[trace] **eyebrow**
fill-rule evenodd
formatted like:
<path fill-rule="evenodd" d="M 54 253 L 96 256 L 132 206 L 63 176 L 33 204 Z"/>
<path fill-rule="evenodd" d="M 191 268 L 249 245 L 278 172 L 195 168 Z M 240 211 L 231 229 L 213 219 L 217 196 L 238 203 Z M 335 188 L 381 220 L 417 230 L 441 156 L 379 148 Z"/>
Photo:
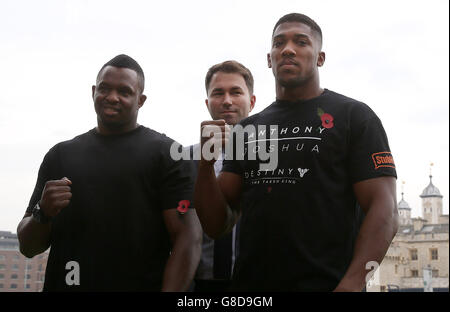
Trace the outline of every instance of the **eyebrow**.
<path fill-rule="evenodd" d="M 132 92 L 136 91 L 135 90 L 133 87 L 125 84 L 120 84 L 115 86 L 111 84 L 110 84 L 107 82 L 103 81 L 98 84 L 98 87 L 107 87 L 121 89 L 126 89 Z"/>
<path fill-rule="evenodd" d="M 215 88 L 211 90 L 211 93 L 219 91 L 224 91 L 224 88 Z M 234 86 L 229 90 L 243 90 L 242 87 L 238 86 Z"/>
<path fill-rule="evenodd" d="M 303 38 L 310 39 L 310 36 L 306 34 L 300 33 L 302 34 L 295 34 L 294 37 L 297 38 Z M 274 35 L 273 39 L 283 38 L 287 36 L 284 34 L 280 34 L 275 36 Z"/>

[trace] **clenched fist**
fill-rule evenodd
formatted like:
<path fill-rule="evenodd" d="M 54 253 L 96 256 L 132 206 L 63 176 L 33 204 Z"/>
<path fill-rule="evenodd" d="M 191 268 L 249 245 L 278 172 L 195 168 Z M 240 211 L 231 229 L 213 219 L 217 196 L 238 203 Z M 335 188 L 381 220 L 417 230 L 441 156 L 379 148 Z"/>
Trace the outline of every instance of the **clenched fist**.
<path fill-rule="evenodd" d="M 72 182 L 67 178 L 65 177 L 59 180 L 55 180 L 47 181 L 43 190 L 40 202 L 40 206 L 44 214 L 49 217 L 55 217 L 62 209 L 68 205 L 72 196 L 70 184 L 71 186 Z"/>
<path fill-rule="evenodd" d="M 213 120 L 211 121 L 203 121 L 201 124 L 201 161 L 206 162 L 213 164 L 219 157 L 222 151 L 228 143 L 231 131 L 230 126 L 225 123 L 225 120 Z"/>

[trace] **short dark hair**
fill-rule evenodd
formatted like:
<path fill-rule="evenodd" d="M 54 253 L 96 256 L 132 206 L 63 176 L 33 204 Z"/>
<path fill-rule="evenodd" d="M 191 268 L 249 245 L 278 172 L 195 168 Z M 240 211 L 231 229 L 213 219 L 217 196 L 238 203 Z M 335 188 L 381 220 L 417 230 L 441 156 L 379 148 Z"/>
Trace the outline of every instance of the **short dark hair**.
<path fill-rule="evenodd" d="M 235 73 L 239 74 L 243 77 L 250 94 L 252 97 L 253 93 L 254 80 L 251 71 L 240 63 L 233 60 L 229 60 L 215 65 L 210 68 L 209 69 L 206 75 L 205 82 L 206 92 L 208 92 L 209 86 L 213 75 L 218 72 L 231 73 Z"/>
<path fill-rule="evenodd" d="M 273 29 L 272 38 L 274 34 L 277 27 L 281 24 L 289 22 L 298 22 L 304 24 L 308 26 L 317 34 L 319 39 L 320 45 L 322 45 L 322 32 L 320 26 L 313 20 L 309 17 L 303 14 L 297 13 L 291 13 L 285 15 L 278 20 Z"/>
<path fill-rule="evenodd" d="M 105 67 L 110 66 L 121 68 L 127 68 L 132 70 L 136 72 L 138 76 L 139 80 L 139 85 L 141 89 L 141 92 L 143 92 L 145 84 L 145 78 L 144 73 L 141 67 L 134 59 L 129 56 L 124 54 L 121 54 L 116 56 L 109 61 L 103 65 L 98 74 L 97 79 L 100 74 Z"/>

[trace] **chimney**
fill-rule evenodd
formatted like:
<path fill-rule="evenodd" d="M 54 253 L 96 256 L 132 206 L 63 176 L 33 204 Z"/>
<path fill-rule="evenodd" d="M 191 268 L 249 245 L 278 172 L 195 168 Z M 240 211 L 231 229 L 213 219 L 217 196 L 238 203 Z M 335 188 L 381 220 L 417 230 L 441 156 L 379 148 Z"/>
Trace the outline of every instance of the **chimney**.
<path fill-rule="evenodd" d="M 424 223 L 428 222 L 426 220 L 419 217 L 417 218 L 413 218 L 413 223 L 414 231 L 420 231 L 422 228 L 424 224 Z"/>

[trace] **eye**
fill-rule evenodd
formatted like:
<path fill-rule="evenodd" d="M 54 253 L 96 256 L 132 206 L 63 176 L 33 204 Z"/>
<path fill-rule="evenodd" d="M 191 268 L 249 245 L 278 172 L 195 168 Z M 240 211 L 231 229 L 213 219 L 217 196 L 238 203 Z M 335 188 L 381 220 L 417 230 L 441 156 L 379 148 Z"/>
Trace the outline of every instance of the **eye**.
<path fill-rule="evenodd" d="M 109 90 L 108 89 L 106 86 L 102 85 L 101 85 L 97 87 L 96 90 L 97 92 L 101 93 L 105 93 Z"/>
<path fill-rule="evenodd" d="M 130 92 L 132 91 L 126 88 L 121 88 L 120 90 L 119 88 L 119 93 L 124 96 L 128 96 L 131 95 L 132 92 Z"/>
<path fill-rule="evenodd" d="M 275 40 L 273 43 L 273 47 L 275 48 L 279 48 L 281 45 L 282 47 L 283 41 L 281 40 Z"/>

